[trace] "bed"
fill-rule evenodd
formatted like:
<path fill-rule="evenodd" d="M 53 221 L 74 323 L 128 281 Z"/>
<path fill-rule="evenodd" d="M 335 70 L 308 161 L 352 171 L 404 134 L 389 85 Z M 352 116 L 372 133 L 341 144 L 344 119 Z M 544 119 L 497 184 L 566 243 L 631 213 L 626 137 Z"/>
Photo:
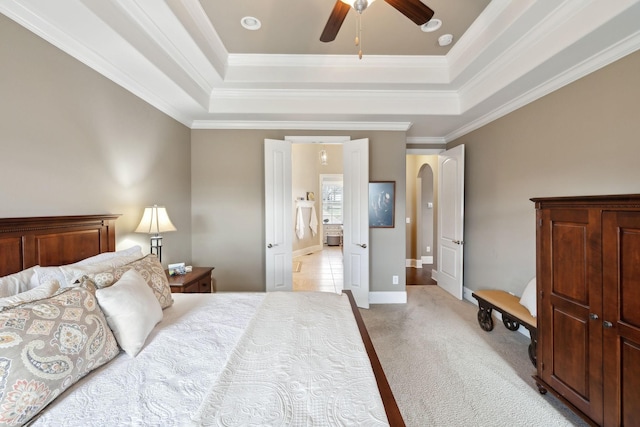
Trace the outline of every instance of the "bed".
<path fill-rule="evenodd" d="M 354 300 L 347 290 L 343 295 L 324 293 L 259 293 L 167 294 L 160 278 L 165 276 L 156 258 L 129 250 L 115 252 L 115 215 L 78 216 L 0 219 L 0 283 L 18 283 L 9 298 L 0 291 L 0 345 L 0 426 L 26 424 L 37 426 L 134 425 L 172 426 L 235 425 L 381 425 L 401 426 L 405 425 Z M 23 363 L 38 374 L 30 382 L 11 373 L 11 364 Z M 64 308 L 65 320 L 55 324 L 49 308 Z M 54 346 L 59 359 L 45 357 L 46 346 Z M 138 311 L 135 301 L 147 301 Z M 58 332 L 44 329 L 47 322 Z M 2 308 L 2 296 L 10 303 Z M 131 290 L 141 291 L 139 300 Z M 35 271 L 26 282 L 25 277 Z"/>

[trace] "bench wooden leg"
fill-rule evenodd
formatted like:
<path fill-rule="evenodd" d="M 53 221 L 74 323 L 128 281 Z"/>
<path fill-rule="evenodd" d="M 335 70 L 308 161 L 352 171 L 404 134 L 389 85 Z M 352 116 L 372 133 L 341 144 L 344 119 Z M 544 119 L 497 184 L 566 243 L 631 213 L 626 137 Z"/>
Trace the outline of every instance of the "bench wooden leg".
<path fill-rule="evenodd" d="M 478 322 L 481 328 L 486 331 L 491 331 L 494 327 L 492 316 L 492 308 L 484 305 L 480 300 L 479 302 L 479 309 L 477 315 Z"/>

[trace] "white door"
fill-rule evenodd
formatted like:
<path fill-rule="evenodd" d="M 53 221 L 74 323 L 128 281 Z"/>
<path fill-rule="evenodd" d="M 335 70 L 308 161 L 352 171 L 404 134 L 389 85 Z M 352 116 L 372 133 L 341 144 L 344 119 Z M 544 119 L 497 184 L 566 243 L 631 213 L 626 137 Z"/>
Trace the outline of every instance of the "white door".
<path fill-rule="evenodd" d="M 343 149 L 343 168 L 344 192 L 343 219 L 344 224 L 343 239 L 344 289 L 351 290 L 358 307 L 369 308 L 369 246 L 368 201 L 368 191 L 369 171 L 368 138 L 344 142 Z"/>
<path fill-rule="evenodd" d="M 459 145 L 439 155 L 438 188 L 438 266 L 437 282 L 439 286 L 459 299 L 463 299 L 463 249 L 464 189 L 464 145 Z"/>
<path fill-rule="evenodd" d="M 293 220 L 291 215 L 292 209 L 291 143 L 287 141 L 282 141 L 265 139 L 265 236 L 266 252 L 266 291 L 292 291 L 292 236 Z"/>

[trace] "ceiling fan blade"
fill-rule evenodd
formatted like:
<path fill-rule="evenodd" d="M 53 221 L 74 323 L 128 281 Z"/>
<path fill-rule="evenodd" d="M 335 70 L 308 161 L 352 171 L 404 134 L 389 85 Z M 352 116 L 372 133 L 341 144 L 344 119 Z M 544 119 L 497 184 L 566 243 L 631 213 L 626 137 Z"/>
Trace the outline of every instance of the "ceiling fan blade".
<path fill-rule="evenodd" d="M 389 4 L 415 23 L 418 25 L 422 25 L 429 21 L 434 16 L 434 11 L 419 0 L 384 0 Z"/>
<path fill-rule="evenodd" d="M 336 37 L 345 18 L 351 7 L 340 0 L 337 0 L 335 5 L 330 15 L 326 25 L 321 35 L 320 41 L 325 42 L 329 42 L 333 41 Z"/>

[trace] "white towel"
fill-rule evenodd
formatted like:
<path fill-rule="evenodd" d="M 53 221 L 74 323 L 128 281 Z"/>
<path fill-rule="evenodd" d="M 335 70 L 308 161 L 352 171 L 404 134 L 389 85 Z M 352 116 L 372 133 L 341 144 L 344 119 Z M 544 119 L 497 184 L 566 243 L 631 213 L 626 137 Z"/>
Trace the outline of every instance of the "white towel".
<path fill-rule="evenodd" d="M 297 206 L 296 218 L 296 225 L 295 229 L 298 239 L 303 239 L 304 235 L 304 224 L 302 210 L 301 206 Z"/>
<path fill-rule="evenodd" d="M 318 220 L 317 219 L 315 208 L 314 206 L 311 206 L 310 229 L 311 227 L 312 232 L 312 236 L 315 236 L 317 233 Z"/>

